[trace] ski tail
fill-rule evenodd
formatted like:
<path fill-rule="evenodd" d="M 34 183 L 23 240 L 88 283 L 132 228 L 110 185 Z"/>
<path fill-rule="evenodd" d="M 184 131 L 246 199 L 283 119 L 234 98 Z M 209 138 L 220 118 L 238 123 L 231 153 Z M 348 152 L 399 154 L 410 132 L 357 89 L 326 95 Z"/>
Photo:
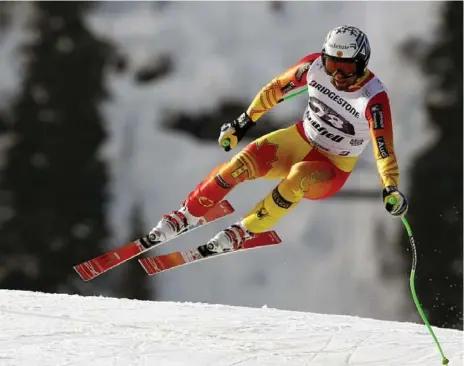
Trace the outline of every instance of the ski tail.
<path fill-rule="evenodd" d="M 219 253 L 204 257 L 197 249 L 190 249 L 152 257 L 144 258 L 138 260 L 141 265 L 147 274 L 151 276 L 168 270 L 189 264 L 194 262 L 219 256 L 265 246 L 274 245 L 281 243 L 281 239 L 275 231 L 270 231 L 257 234 L 253 238 L 249 239 L 243 243 L 241 248 L 221 253 Z"/>
<path fill-rule="evenodd" d="M 141 254 L 151 249 L 156 246 L 163 244 L 169 241 L 158 243 L 154 243 L 150 242 L 147 235 L 143 237 L 128 243 L 116 249 L 77 265 L 73 267 L 74 269 L 84 281 L 89 281 L 100 275 Z M 227 200 L 223 200 L 216 205 L 200 220 L 198 225 L 189 228 L 174 238 L 174 239 L 182 235 L 208 223 L 215 221 L 231 214 L 235 211 Z"/>

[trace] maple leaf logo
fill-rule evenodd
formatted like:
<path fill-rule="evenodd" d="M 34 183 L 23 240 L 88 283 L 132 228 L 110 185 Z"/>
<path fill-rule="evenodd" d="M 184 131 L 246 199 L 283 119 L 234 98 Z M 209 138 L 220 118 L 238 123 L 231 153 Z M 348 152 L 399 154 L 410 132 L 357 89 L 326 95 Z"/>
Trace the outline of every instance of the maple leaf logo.
<path fill-rule="evenodd" d="M 262 143 L 256 142 L 256 153 L 255 158 L 257 162 L 259 167 L 266 173 L 272 169 L 272 164 L 278 160 L 277 156 L 277 152 L 279 145 L 277 144 L 271 143 L 266 139 L 261 142 Z"/>

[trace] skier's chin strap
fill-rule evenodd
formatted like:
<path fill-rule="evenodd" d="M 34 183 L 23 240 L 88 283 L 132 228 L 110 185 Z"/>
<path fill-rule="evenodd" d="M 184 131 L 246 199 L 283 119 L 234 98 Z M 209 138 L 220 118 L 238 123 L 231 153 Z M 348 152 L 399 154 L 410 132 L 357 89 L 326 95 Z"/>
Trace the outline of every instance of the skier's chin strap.
<path fill-rule="evenodd" d="M 348 87 L 348 89 L 353 89 L 357 88 L 368 78 L 371 73 L 366 67 L 364 74 L 356 80 L 354 84 Z"/>

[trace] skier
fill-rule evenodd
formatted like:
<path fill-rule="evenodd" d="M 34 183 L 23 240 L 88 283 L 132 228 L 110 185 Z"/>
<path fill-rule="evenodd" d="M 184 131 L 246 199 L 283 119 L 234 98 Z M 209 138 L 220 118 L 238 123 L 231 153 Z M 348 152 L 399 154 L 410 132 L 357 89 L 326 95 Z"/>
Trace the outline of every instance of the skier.
<path fill-rule="evenodd" d="M 291 210 L 304 198 L 312 200 L 326 199 L 340 190 L 356 165 L 359 156 L 371 140 L 383 191 L 382 196 L 387 211 L 394 216 L 404 216 L 408 207 L 407 198 L 398 190 L 399 174 L 397 161 L 394 150 L 391 114 L 388 95 L 382 83 L 367 67 L 371 51 L 367 36 L 358 28 L 351 26 L 341 26 L 329 31 L 321 52 L 308 55 L 264 86 L 254 99 L 248 109 L 235 120 L 222 126 L 218 142 L 227 151 L 236 147 L 238 143 L 263 114 L 274 106 L 290 91 L 304 86 L 308 86 L 309 100 L 302 120 L 291 126 L 265 135 L 252 142 L 230 160 L 214 169 L 188 196 L 180 209 L 165 215 L 150 233 L 158 241 L 167 240 L 179 234 L 189 225 L 193 225 L 212 207 L 219 202 L 235 187 L 244 181 L 258 178 L 281 179 L 279 183 L 272 191 L 238 222 L 220 232 L 206 244 L 198 248 L 204 256 L 239 248 L 243 242 L 257 233 L 266 231 Z"/>

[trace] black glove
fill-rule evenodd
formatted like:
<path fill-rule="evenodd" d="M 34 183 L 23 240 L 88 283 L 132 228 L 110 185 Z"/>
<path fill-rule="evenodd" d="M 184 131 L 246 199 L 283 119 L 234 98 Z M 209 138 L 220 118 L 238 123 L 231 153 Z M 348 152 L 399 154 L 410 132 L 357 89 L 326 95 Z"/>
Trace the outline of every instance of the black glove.
<path fill-rule="evenodd" d="M 383 189 L 382 195 L 386 210 L 393 216 L 401 216 L 405 215 L 408 209 L 408 202 L 406 198 L 396 187 L 392 186 L 388 186 Z"/>
<path fill-rule="evenodd" d="M 238 142 L 243 138 L 246 133 L 255 124 L 249 117 L 245 111 L 236 119 L 231 123 L 226 123 L 222 125 L 220 135 L 218 139 L 219 144 L 226 150 L 224 151 L 229 151 L 237 146 Z"/>

